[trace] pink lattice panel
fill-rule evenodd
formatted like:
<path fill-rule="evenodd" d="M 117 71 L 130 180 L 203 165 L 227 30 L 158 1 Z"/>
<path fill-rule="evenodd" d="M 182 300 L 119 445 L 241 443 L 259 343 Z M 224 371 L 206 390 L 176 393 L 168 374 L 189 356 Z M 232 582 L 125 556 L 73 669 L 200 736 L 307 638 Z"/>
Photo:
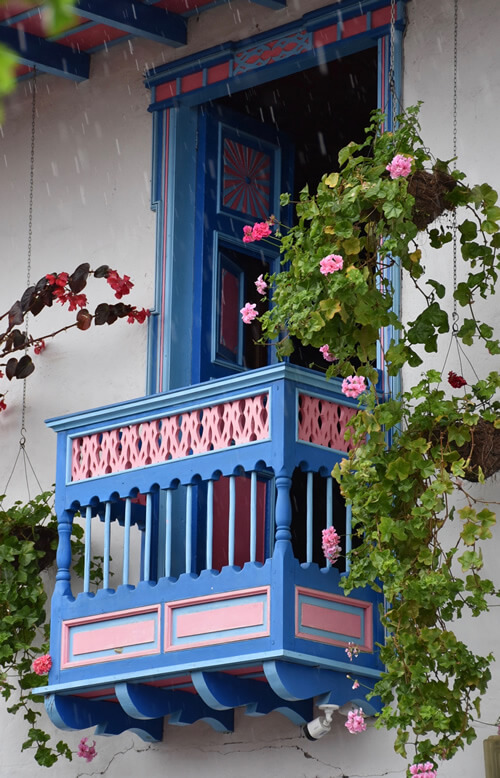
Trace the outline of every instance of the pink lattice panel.
<path fill-rule="evenodd" d="M 344 438 L 344 433 L 356 411 L 355 409 L 312 396 L 299 394 L 299 439 L 324 447 L 346 452 L 351 448 Z"/>
<path fill-rule="evenodd" d="M 268 394 L 262 394 L 147 422 L 130 425 L 73 439 L 72 452 L 71 481 L 77 481 L 184 457 L 208 452 L 269 438 Z"/>

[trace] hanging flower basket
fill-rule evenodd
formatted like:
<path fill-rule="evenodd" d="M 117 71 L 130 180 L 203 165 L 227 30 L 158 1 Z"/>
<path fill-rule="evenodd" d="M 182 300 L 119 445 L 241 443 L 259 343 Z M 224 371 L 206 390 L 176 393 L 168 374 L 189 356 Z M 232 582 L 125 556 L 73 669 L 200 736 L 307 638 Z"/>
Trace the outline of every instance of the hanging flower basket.
<path fill-rule="evenodd" d="M 500 470 L 500 428 L 496 428 L 493 423 L 481 418 L 476 426 L 471 428 L 471 440 L 458 449 L 460 456 L 466 459 L 468 463 L 465 476 L 468 481 L 475 482 L 479 482 L 479 475 L 478 468 L 480 467 L 485 477 L 488 478 Z"/>
<path fill-rule="evenodd" d="M 437 169 L 430 172 L 425 170 L 417 169 L 408 180 L 408 192 L 416 199 L 413 214 L 413 220 L 419 230 L 423 230 L 437 218 L 443 214 L 445 210 L 453 211 L 454 207 L 447 199 L 447 195 L 456 187 L 457 181 L 447 172 Z"/>

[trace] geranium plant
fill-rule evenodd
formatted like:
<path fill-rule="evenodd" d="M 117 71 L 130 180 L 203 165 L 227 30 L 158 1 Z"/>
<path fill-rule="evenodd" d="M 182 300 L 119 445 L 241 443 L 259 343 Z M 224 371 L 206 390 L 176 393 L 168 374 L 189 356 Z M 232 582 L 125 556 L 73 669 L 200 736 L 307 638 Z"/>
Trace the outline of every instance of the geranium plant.
<path fill-rule="evenodd" d="M 34 756 L 39 764 L 49 767 L 62 755 L 72 760 L 72 752 L 64 740 L 53 744 L 49 735 L 40 724 L 42 698 L 33 697 L 32 690 L 47 684 L 47 676 L 52 663 L 48 650 L 49 627 L 46 611 L 47 593 L 42 572 L 54 562 L 57 548 L 57 520 L 53 512 L 53 492 L 44 492 L 23 503 L 19 501 L 7 509 L 3 507 L 4 496 L 0 496 L 0 694 L 9 704 L 7 710 L 13 714 L 22 714 L 27 728 L 23 749 L 34 748 Z M 72 546 L 76 573 L 82 575 L 84 559 L 83 529 L 75 521 L 72 526 Z M 97 557 L 91 561 L 91 579 L 98 584 L 102 579 L 101 560 Z"/>
<path fill-rule="evenodd" d="M 300 194 L 295 225 L 287 230 L 270 217 L 267 230 L 250 228 L 243 233 L 248 240 L 272 240 L 284 257 L 281 273 L 255 281 L 259 292 L 270 297 L 271 305 L 260 318 L 264 342 L 273 341 L 280 356 L 292 354 L 294 339 L 316 348 L 323 357 L 327 376 L 341 376 L 344 395 L 361 398 L 361 407 L 352 424 L 353 445 L 347 458 L 333 472 L 352 511 L 353 527 L 361 542 L 350 554 L 350 574 L 342 580 L 346 593 L 361 585 L 384 591 L 387 606 L 379 614 L 389 637 L 379 649 L 386 668 L 375 688 L 384 705 L 376 725 L 397 729 L 395 749 L 405 756 L 410 743 L 416 751 L 407 776 L 435 775 L 436 762 L 448 759 L 475 737 L 474 720 L 490 677 L 491 654 L 478 656 L 453 632 L 453 621 L 466 613 L 478 617 L 499 593 L 492 582 L 482 576 L 481 543 L 489 538 L 496 516 L 467 484 L 467 480 L 483 481 L 500 467 L 499 373 L 492 371 L 482 379 L 449 371 L 427 371 L 398 398 L 375 391 L 380 377 L 375 365 L 378 351 L 387 374 L 394 376 L 405 367 L 404 380 L 423 363 L 424 353 L 438 352 L 450 327 L 448 311 L 452 302 L 464 315 L 454 314 L 452 335 L 460 354 L 471 344 L 482 342 L 490 356 L 500 354 L 500 346 L 490 325 L 479 320 L 475 304 L 494 293 L 499 271 L 500 217 L 496 191 L 487 184 L 468 186 L 463 172 L 449 169 L 449 163 L 433 159 L 421 139 L 417 105 L 399 117 L 395 132 L 382 132 L 384 115 L 375 111 L 364 141 L 350 144 L 339 152 L 339 170 L 324 176 L 313 196 L 306 187 Z M 455 239 L 461 247 L 460 283 L 450 289 L 425 272 L 421 245 L 440 250 Z M 421 300 L 421 308 L 409 323 L 394 306 L 395 289 L 393 279 L 399 272 Z M 339 556 L 339 538 L 324 537 L 325 554 Z M 246 305 L 241 314 L 248 322 L 258 315 Z M 281 196 L 282 207 L 291 204 L 290 194 Z M 381 341 L 382 329 L 393 334 Z M 451 251 L 440 260 L 449 263 Z"/>

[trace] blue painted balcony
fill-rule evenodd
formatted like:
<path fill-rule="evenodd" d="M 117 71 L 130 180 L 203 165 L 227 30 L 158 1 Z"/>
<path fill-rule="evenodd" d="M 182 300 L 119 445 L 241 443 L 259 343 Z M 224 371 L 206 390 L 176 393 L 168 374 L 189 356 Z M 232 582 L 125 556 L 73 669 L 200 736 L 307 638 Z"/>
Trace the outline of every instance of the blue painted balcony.
<path fill-rule="evenodd" d="M 377 596 L 367 589 L 345 596 L 339 582 L 344 568 L 327 564 L 321 554 L 321 530 L 333 523 L 350 548 L 350 523 L 330 470 L 346 453 L 344 431 L 356 409 L 341 393 L 339 383 L 310 370 L 282 364 L 187 388 L 48 421 L 58 435 L 56 506 L 59 523 L 58 569 L 51 616 L 51 652 L 53 663 L 45 693 L 47 712 L 60 728 L 77 729 L 96 725 L 98 734 L 114 734 L 130 728 L 148 740 L 161 740 L 164 717 L 173 725 L 184 725 L 202 719 L 218 730 L 233 730 L 233 709 L 244 705 L 247 716 L 260 716 L 277 709 L 298 724 L 313 719 L 313 698 L 341 706 L 351 702 L 372 714 L 375 704 L 353 689 L 348 673 L 359 679 L 366 693 L 382 670 L 374 644 L 382 640 Z M 75 515 L 85 526 L 85 569 L 82 592 L 72 592 L 70 534 Z M 103 580 L 93 582 L 93 558 L 102 557 Z M 345 649 L 352 643 L 361 652 L 352 665 Z"/>

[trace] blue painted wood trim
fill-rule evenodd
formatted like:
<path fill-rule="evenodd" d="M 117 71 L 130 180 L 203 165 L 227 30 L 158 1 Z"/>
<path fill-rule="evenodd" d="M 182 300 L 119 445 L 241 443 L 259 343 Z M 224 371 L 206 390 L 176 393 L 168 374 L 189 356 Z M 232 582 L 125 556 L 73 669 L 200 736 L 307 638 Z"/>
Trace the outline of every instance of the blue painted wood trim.
<path fill-rule="evenodd" d="M 144 420 L 149 417 L 154 419 L 156 412 L 168 409 L 168 413 L 175 413 L 179 409 L 187 410 L 205 402 L 211 403 L 247 395 L 254 390 L 258 391 L 272 382 L 287 380 L 297 383 L 301 390 L 311 392 L 332 401 L 338 400 L 344 405 L 355 408 L 359 406 L 344 396 L 341 391 L 342 378 L 326 379 L 323 375 L 315 371 L 286 363 L 280 363 L 224 378 L 216 379 L 208 383 L 189 386 L 167 392 L 117 403 L 107 406 L 48 419 L 45 424 L 57 432 L 68 431 L 76 432 L 86 429 L 101 430 L 114 427 L 114 422 L 118 420 L 131 423 L 135 420 Z"/>
<path fill-rule="evenodd" d="M 10 27 L 5 24 L 0 24 L 0 42 L 6 45 L 14 51 L 18 57 L 21 64 L 36 68 L 40 71 L 64 77 L 77 82 L 88 79 L 90 66 L 90 56 L 86 53 L 75 51 L 71 48 L 57 43 L 51 42 L 27 32 L 23 32 L 22 36 L 17 28 Z"/>
<path fill-rule="evenodd" d="M 312 32 L 327 26 L 335 24 L 381 8 L 390 5 L 389 0 L 345 0 L 318 10 L 304 14 L 301 18 L 289 23 L 276 27 L 269 31 L 252 36 L 238 42 L 228 41 L 201 52 L 198 52 L 148 71 L 145 81 L 147 87 L 155 86 L 166 81 L 198 71 L 203 68 L 219 64 L 233 58 L 235 53 L 260 43 L 295 32 L 301 28 Z M 369 31 L 373 40 L 388 32 L 388 26 L 382 26 Z M 347 44 L 351 39 L 339 40 L 339 44 Z M 403 26 L 402 20 L 397 20 L 397 27 Z M 397 0 L 404 4 L 411 0 Z M 295 63 L 297 58 L 292 58 Z"/>
<path fill-rule="evenodd" d="M 127 0 L 77 0 L 76 9 L 77 14 L 96 22 L 108 25 L 138 37 L 177 47 L 187 43 L 187 21 L 182 16 L 167 11 L 163 9 L 141 3 L 131 3 Z"/>

